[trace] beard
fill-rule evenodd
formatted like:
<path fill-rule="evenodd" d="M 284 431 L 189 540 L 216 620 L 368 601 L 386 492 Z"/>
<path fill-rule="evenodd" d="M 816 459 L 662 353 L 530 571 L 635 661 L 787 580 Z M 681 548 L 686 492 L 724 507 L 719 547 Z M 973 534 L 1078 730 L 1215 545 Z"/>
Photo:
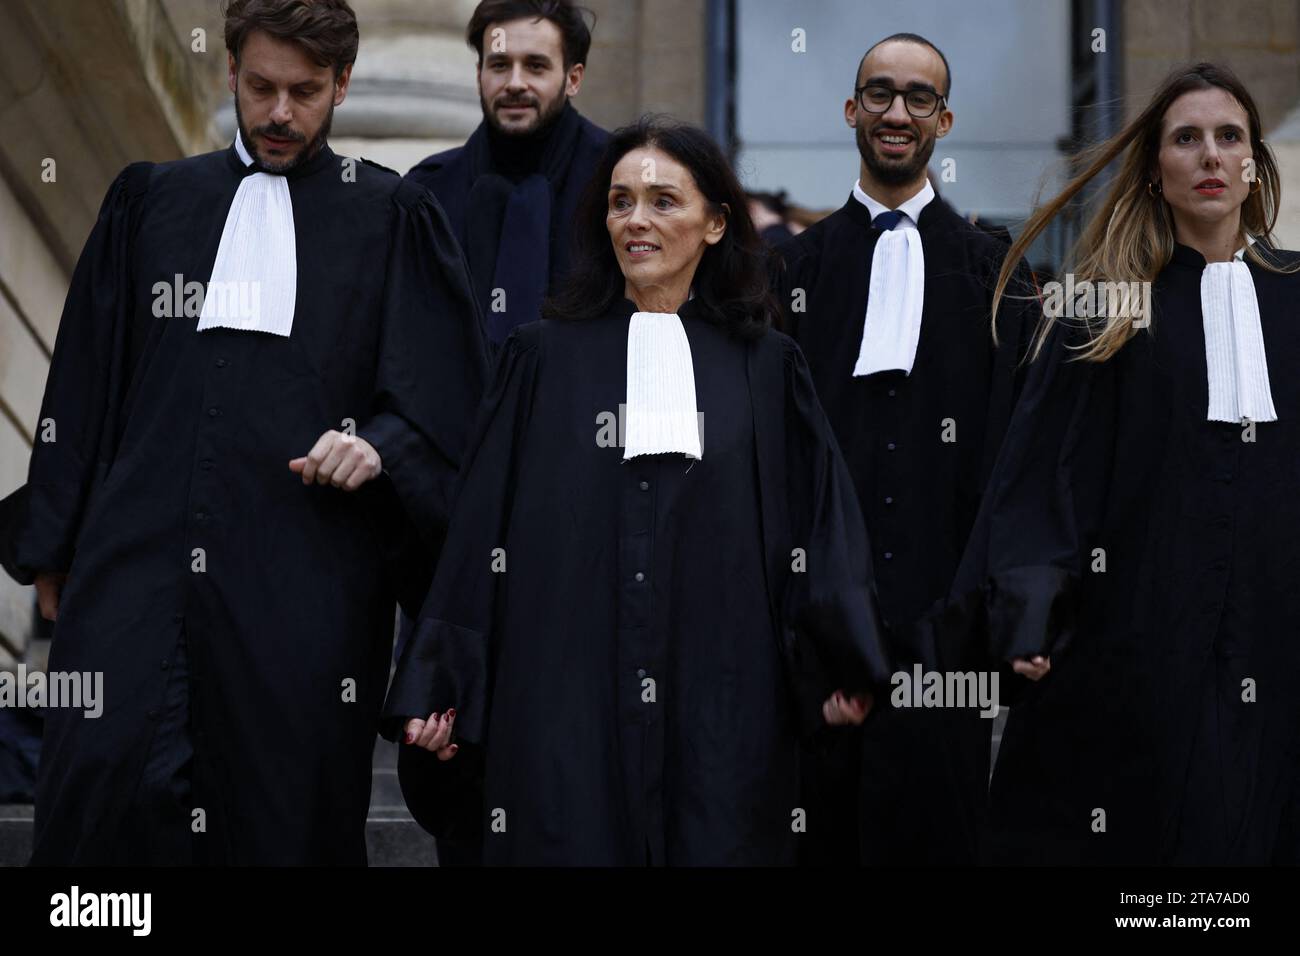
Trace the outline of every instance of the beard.
<path fill-rule="evenodd" d="M 555 121 L 568 102 L 568 98 L 561 88 L 560 94 L 551 102 L 542 104 L 536 96 L 527 96 L 516 99 L 500 97 L 494 106 L 480 96 L 481 107 L 484 118 L 495 132 L 503 136 L 528 137 L 544 133 Z M 533 124 L 524 129 L 507 129 L 501 123 L 497 115 L 497 108 L 508 105 L 539 107 L 538 115 Z"/>
<path fill-rule="evenodd" d="M 915 146 L 911 158 L 886 156 L 879 153 L 871 136 L 884 125 L 878 122 L 865 131 L 860 125 L 856 130 L 856 142 L 860 156 L 874 179 L 886 186 L 901 186 L 913 182 L 924 173 L 934 150 L 936 139 L 933 135 L 926 137 L 919 128 L 914 125 L 904 128 L 913 138 Z"/>
<path fill-rule="evenodd" d="M 285 174 L 313 158 L 325 143 L 331 130 L 334 107 L 332 99 L 327 114 L 319 129 L 310 139 L 303 133 L 283 124 L 269 123 L 249 129 L 245 124 L 240 107 L 238 93 L 235 95 L 235 110 L 238 128 L 245 147 L 260 167 L 270 173 Z M 251 134 L 263 134 L 307 144 L 292 159 L 280 161 L 268 158 L 259 151 Z"/>

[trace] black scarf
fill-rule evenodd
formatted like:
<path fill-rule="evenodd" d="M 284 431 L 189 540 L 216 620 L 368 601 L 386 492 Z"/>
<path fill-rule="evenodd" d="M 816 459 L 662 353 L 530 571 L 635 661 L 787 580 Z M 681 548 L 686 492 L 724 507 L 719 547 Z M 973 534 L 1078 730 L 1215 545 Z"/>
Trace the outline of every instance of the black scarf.
<path fill-rule="evenodd" d="M 466 223 L 466 251 L 490 341 L 500 344 L 515 326 L 536 320 L 552 275 L 552 243 L 556 236 L 555 198 L 566 179 L 584 126 L 580 115 L 567 103 L 548 130 L 514 141 L 493 131 L 488 123 L 482 123 L 466 144 L 465 153 L 471 180 L 467 206 L 473 213 Z"/>

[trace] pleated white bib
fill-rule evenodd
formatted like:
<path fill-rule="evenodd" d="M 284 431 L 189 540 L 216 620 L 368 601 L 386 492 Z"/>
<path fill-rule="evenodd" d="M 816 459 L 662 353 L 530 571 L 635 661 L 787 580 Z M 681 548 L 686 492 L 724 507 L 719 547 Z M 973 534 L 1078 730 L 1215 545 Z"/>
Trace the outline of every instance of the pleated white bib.
<path fill-rule="evenodd" d="M 1239 423 L 1244 420 L 1259 422 L 1276 422 L 1277 416 L 1272 397 L 1258 303 L 1252 277 L 1241 249 L 1230 262 L 1208 263 L 1202 274 L 1200 290 L 1206 351 L 1208 387 L 1207 421 Z"/>
<path fill-rule="evenodd" d="M 243 178 L 228 210 L 197 328 L 199 332 L 215 328 L 262 332 L 288 337 L 291 332 L 296 304 L 296 233 L 288 182 L 285 176 L 259 172 Z M 246 167 L 254 163 L 237 131 L 234 147 Z"/>
<path fill-rule="evenodd" d="M 674 313 L 635 312 L 630 318 L 627 345 L 627 394 L 625 412 L 625 460 L 641 455 L 679 453 L 695 459 L 702 458 L 692 357 L 689 342 L 680 317 Z"/>

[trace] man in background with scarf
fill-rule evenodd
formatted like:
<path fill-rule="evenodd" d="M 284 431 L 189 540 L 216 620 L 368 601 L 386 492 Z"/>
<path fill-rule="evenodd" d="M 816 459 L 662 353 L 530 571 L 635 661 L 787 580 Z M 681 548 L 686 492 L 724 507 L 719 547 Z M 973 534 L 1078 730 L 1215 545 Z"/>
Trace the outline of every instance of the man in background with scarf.
<path fill-rule="evenodd" d="M 478 53 L 477 78 L 484 119 L 464 146 L 429 157 L 409 171 L 408 177 L 436 194 L 466 254 L 490 345 L 500 345 L 514 327 L 538 319 L 541 300 L 554 291 L 569 265 L 569 229 L 578 200 L 607 141 L 608 134 L 580 115 L 568 100 L 579 92 L 592 37 L 582 9 L 568 0 L 482 0 L 467 26 L 467 41 Z"/>

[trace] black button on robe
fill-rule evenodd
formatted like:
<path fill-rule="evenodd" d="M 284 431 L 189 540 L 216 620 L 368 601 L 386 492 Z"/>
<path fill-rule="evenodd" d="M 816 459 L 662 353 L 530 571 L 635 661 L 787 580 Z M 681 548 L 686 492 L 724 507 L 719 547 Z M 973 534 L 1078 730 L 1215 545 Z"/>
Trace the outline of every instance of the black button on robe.
<path fill-rule="evenodd" d="M 849 480 L 796 346 L 778 332 L 744 343 L 683 306 L 703 427 L 703 459 L 663 454 L 624 461 L 618 444 L 597 442 L 601 413 L 617 414 L 626 397 L 626 343 L 632 304 L 625 299 L 601 320 L 526 325 L 507 339 L 470 455 L 439 572 L 384 707 L 392 735 L 400 732 L 400 718 L 457 709 L 457 737 L 468 742 L 444 770 L 485 747 L 486 766 L 480 824 L 487 863 L 584 864 L 738 864 L 791 862 L 797 835 L 797 731 L 819 721 L 820 698 L 803 695 L 804 641 L 816 641 L 819 656 L 849 688 L 884 679 L 889 671 L 881 648 L 865 538 Z"/>
<path fill-rule="evenodd" d="M 1300 377 L 1300 326 L 1294 320 L 1300 277 L 1275 273 L 1251 263 L 1277 420 L 1255 424 L 1252 442 L 1242 425 L 1207 421 L 1208 385 L 1200 290 L 1204 259 L 1190 247 L 1179 246 L 1153 286 L 1153 329 L 1140 332 L 1106 363 L 1067 363 L 1062 343 L 1037 363 L 999 463 L 954 595 L 953 611 L 978 601 L 1000 654 L 1053 653 L 1053 671 L 1013 705 L 993 781 L 993 807 L 1001 862 L 1145 862 L 1257 864 L 1300 862 L 1297 769 L 1300 765 L 1300 587 Z M 1295 253 L 1269 252 L 1280 264 L 1297 262 Z"/>
<path fill-rule="evenodd" d="M 35 443 L 28 484 L 4 502 L 5 564 L 22 582 L 45 570 L 68 572 L 50 657 L 51 670 L 104 672 L 105 713 L 95 721 L 67 708 L 51 710 L 46 724 L 36 804 L 35 863 L 144 863 L 152 827 L 140 777 L 152 751 L 169 745 L 155 733 L 171 656 L 183 628 L 190 653 L 194 805 L 206 811 L 207 833 L 194 841 L 199 860 L 239 863 L 363 863 L 372 747 L 388 671 L 396 596 L 426 587 L 432 552 L 443 531 L 463 443 L 481 390 L 483 353 L 467 270 L 445 219 L 429 193 L 365 162 L 350 168 L 328 148 L 288 175 L 297 239 L 297 304 L 290 337 L 219 329 L 197 332 L 198 314 L 156 317 L 156 283 L 208 282 L 231 198 L 247 170 L 232 149 L 167 164 L 131 166 L 114 182 L 76 269 L 61 323 L 41 415 L 55 423 L 57 441 Z M 385 474 L 352 493 L 303 483 L 287 466 L 329 429 L 346 430 L 348 418 L 382 456 Z"/>

